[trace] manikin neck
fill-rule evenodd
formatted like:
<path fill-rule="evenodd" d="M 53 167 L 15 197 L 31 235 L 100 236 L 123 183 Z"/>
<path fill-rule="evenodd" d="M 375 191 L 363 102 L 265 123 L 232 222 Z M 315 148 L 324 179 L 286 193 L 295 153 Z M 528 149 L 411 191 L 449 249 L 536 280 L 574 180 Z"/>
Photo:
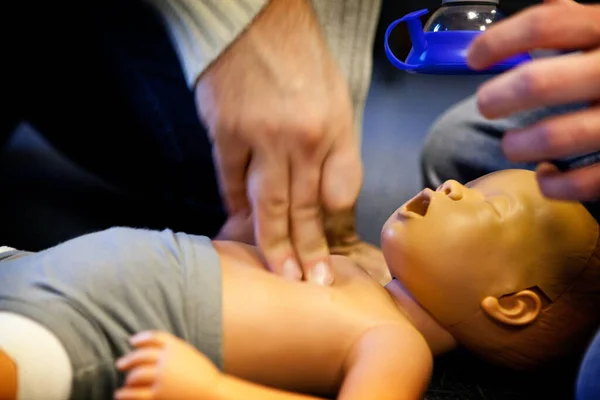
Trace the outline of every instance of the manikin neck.
<path fill-rule="evenodd" d="M 410 294 L 397 279 L 392 279 L 385 287 L 397 305 L 399 309 L 407 318 L 420 332 L 428 344 L 434 356 L 440 355 L 456 348 L 458 344 L 452 335 L 429 314 Z"/>

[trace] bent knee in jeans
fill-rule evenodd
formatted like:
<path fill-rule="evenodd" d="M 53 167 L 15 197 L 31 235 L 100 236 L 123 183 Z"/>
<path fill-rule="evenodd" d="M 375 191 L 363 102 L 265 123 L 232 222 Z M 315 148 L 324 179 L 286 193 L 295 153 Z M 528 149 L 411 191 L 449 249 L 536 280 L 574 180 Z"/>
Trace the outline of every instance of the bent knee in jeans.
<path fill-rule="evenodd" d="M 465 183 L 494 171 L 511 168 L 533 169 L 534 165 L 512 163 L 506 159 L 502 151 L 501 142 L 502 136 L 506 130 L 513 129 L 524 122 L 527 118 L 522 117 L 516 119 L 493 121 L 486 120 L 478 111 L 475 96 L 466 99 L 451 108 L 439 117 L 430 128 L 421 158 L 421 164 L 423 179 L 426 186 L 435 188 L 450 178 Z"/>
<path fill-rule="evenodd" d="M 545 108 L 519 113 L 504 119 L 494 120 L 488 120 L 479 113 L 475 96 L 471 96 L 454 106 L 436 120 L 429 131 L 421 159 L 422 172 L 425 185 L 435 187 L 449 179 L 454 179 L 464 183 L 498 170 L 514 168 L 527 169 L 535 169 L 536 163 L 513 163 L 504 156 L 501 143 L 504 133 L 511 130 L 527 127 L 553 115 L 558 115 L 582 109 L 588 106 L 580 104 Z"/>
<path fill-rule="evenodd" d="M 576 391 L 576 400 L 593 400 L 600 399 L 600 330 L 599 330 L 589 347 L 584 358 L 580 368 Z"/>

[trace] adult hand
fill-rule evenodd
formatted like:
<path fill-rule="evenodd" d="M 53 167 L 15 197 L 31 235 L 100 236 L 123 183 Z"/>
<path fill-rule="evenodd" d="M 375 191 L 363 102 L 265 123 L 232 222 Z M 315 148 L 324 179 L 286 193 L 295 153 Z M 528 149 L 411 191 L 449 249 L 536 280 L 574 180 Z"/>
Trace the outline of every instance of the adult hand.
<path fill-rule="evenodd" d="M 585 154 L 600 150 L 600 108 L 597 103 L 600 98 L 600 5 L 581 5 L 569 0 L 552 0 L 526 10 L 493 26 L 474 41 L 469 51 L 468 62 L 473 69 L 483 69 L 511 56 L 538 49 L 567 50 L 583 50 L 579 52 L 551 58 L 543 58 L 524 64 L 485 83 L 477 92 L 479 109 L 483 115 L 491 119 L 505 117 L 517 112 L 541 107 L 583 102 L 592 103 L 591 108 L 545 119 L 531 126 L 507 133 L 503 139 L 503 149 L 509 159 L 516 162 L 540 162 Z M 597 199 L 600 195 L 600 165 L 596 164 L 562 173 L 547 163 L 542 163 L 538 169 L 538 178 L 542 192 L 549 197 L 584 201 Z"/>
<path fill-rule="evenodd" d="M 221 189 L 230 217 L 240 220 L 249 216 L 253 217 L 255 239 L 271 270 L 293 279 L 307 278 L 319 284 L 330 284 L 333 279 L 329 264 L 329 253 L 322 220 L 322 210 L 337 212 L 351 209 L 355 203 L 362 183 L 362 168 L 357 140 L 354 129 L 350 96 L 346 81 L 327 48 L 309 0 L 271 0 L 265 9 L 242 35 L 201 76 L 196 86 L 196 95 L 198 110 L 208 129 L 214 146 L 214 157 Z"/>
<path fill-rule="evenodd" d="M 356 231 L 354 212 L 346 213 L 330 214 L 324 214 L 324 227 L 331 255 L 339 255 L 347 257 L 358 266 L 364 270 L 375 280 L 383 285 L 387 284 L 392 278 L 381 250 L 361 240 Z M 252 221 L 252 216 L 235 215 L 229 218 L 214 240 L 241 242 L 250 245 L 255 245 Z"/>

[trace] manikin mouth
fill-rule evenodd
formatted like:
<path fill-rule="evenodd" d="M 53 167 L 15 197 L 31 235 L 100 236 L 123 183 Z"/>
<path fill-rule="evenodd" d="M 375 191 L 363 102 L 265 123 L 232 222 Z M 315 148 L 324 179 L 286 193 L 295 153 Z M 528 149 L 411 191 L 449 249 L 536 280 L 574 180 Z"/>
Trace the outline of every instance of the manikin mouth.
<path fill-rule="evenodd" d="M 401 217 L 408 218 L 425 217 L 431 203 L 433 191 L 429 189 L 425 189 L 410 200 L 401 207 L 398 212 Z"/>

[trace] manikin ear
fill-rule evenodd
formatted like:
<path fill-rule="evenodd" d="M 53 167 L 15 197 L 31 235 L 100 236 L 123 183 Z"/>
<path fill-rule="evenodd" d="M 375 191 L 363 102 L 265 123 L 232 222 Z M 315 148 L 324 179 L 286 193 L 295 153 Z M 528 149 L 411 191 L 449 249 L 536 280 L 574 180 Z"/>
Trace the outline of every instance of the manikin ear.
<path fill-rule="evenodd" d="M 525 290 L 499 298 L 489 296 L 483 299 L 481 306 L 485 313 L 494 320 L 507 325 L 516 326 L 523 326 L 532 323 L 538 316 L 542 307 L 542 301 L 536 292 L 529 290 Z"/>

